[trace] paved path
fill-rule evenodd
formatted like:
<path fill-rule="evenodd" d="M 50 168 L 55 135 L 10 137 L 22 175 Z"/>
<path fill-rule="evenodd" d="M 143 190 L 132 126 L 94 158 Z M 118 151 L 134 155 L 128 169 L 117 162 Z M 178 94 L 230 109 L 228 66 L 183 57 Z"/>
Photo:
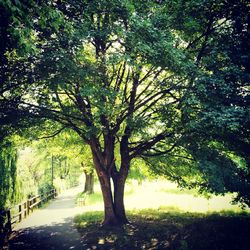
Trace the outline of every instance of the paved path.
<path fill-rule="evenodd" d="M 73 188 L 66 191 L 62 194 L 58 196 L 56 200 L 51 202 L 47 207 L 34 211 L 29 217 L 19 224 L 13 229 L 17 231 L 17 236 L 10 240 L 9 245 L 9 250 L 26 250 L 41 249 L 48 250 L 57 249 L 61 250 L 68 249 L 84 249 L 82 245 L 80 236 L 77 231 L 74 227 L 73 222 L 73 218 L 75 215 L 83 212 L 83 208 L 77 207 L 75 203 L 75 198 L 76 194 L 82 190 L 82 187 L 76 187 L 78 188 Z"/>

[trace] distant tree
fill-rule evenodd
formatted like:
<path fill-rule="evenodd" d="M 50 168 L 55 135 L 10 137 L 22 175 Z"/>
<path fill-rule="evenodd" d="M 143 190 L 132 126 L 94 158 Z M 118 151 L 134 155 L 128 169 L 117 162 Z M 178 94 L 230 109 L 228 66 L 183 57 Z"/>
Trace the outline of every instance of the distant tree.
<path fill-rule="evenodd" d="M 94 193 L 94 170 L 91 166 L 91 168 L 85 167 L 87 166 L 82 163 L 83 170 L 85 177 L 85 181 L 83 193 L 92 194 Z"/>

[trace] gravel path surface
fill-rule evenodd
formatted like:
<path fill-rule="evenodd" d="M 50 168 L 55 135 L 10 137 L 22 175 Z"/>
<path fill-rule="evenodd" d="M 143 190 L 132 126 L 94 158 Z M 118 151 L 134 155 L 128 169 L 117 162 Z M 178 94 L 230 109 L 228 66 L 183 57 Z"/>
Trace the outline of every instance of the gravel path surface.
<path fill-rule="evenodd" d="M 9 241 L 9 249 L 12 250 L 27 250 L 40 249 L 47 250 L 56 249 L 60 250 L 69 249 L 84 249 L 81 240 L 81 238 L 76 228 L 74 228 L 73 219 L 75 215 L 83 212 L 84 208 L 77 207 L 75 203 L 75 197 L 82 189 L 82 187 L 77 187 L 65 191 L 60 195 L 46 207 L 35 211 L 26 219 L 15 227 L 16 232 L 16 236 Z"/>

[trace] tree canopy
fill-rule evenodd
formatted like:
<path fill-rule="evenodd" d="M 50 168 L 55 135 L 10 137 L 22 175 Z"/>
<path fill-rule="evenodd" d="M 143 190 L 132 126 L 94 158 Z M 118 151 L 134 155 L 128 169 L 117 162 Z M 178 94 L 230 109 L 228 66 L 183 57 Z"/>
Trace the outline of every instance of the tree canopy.
<path fill-rule="evenodd" d="M 229 191 L 238 192 L 240 200 L 249 204 L 249 55 L 249 6 L 246 1 L 216 1 L 212 0 L 184 1 L 135 1 L 131 0 L 73 1 L 46 1 L 42 4 L 36 4 L 30 0 L 29 14 L 32 20 L 20 26 L 27 28 L 25 43 L 30 50 L 16 56 L 16 51 L 8 47 L 9 56 L 7 60 L 11 74 L 3 83 L 8 86 L 11 81 L 14 92 L 2 91 L 0 101 L 4 104 L 9 103 L 12 109 L 19 112 L 21 117 L 49 119 L 61 125 L 56 134 L 67 128 L 73 129 L 90 148 L 94 164 L 103 192 L 105 212 L 104 224 L 117 224 L 127 222 L 123 200 L 125 182 L 133 159 L 140 158 L 148 162 L 156 173 L 162 173 L 183 185 L 198 185 L 203 190 L 222 193 Z M 2 104 L 4 122 L 8 116 L 7 108 Z M 12 101 L 16 92 L 18 98 L 15 106 Z M 14 27 L 20 25 L 11 20 Z M 111 179 L 114 185 L 113 193 L 111 187 Z"/>

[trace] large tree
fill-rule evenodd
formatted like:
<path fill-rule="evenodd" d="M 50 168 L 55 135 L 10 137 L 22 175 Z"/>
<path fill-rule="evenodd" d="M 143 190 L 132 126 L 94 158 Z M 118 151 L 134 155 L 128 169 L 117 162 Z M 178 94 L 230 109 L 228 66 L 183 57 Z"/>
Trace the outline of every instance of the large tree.
<path fill-rule="evenodd" d="M 132 160 L 139 157 L 156 157 L 180 151 L 183 158 L 189 158 L 188 153 L 195 156 L 196 150 L 191 151 L 189 141 L 193 139 L 188 122 L 196 119 L 194 109 L 190 110 L 190 104 L 195 93 L 193 90 L 197 83 L 197 79 L 206 71 L 209 77 L 209 70 L 205 69 L 206 61 L 201 60 L 209 54 L 207 47 L 211 41 L 210 37 L 227 31 L 231 24 L 229 6 L 238 6 L 236 2 L 230 5 L 230 2 L 210 1 L 133 1 L 114 0 L 92 1 L 59 1 L 46 3 L 41 10 L 49 15 L 35 16 L 34 23 L 35 34 L 38 51 L 26 61 L 26 71 L 32 75 L 28 96 L 23 96 L 19 103 L 24 107 L 32 109 L 34 114 L 54 120 L 62 125 L 58 132 L 65 127 L 71 128 L 90 146 L 94 164 L 100 183 L 103 195 L 105 216 L 104 225 L 113 225 L 127 222 L 123 198 L 125 184 Z M 28 79 L 20 78 L 22 82 L 26 83 Z M 197 157 L 192 158 L 199 161 Z"/>
<path fill-rule="evenodd" d="M 161 146 L 164 152 L 170 151 L 178 142 L 182 135 L 182 127 L 178 124 L 179 118 L 178 107 L 188 86 L 187 75 L 192 73 L 193 63 L 185 54 L 183 45 L 178 45 L 178 37 L 171 29 L 171 14 L 165 6 L 151 1 L 100 1 L 70 2 L 66 5 L 59 3 L 55 6 L 71 26 L 71 30 L 61 26 L 60 33 L 51 29 L 41 30 L 41 35 L 49 37 L 42 45 L 42 52 L 38 59 L 37 86 L 33 95 L 40 97 L 38 109 L 42 109 L 63 125 L 74 129 L 91 148 L 93 160 L 103 193 L 105 216 L 104 225 L 113 225 L 127 222 L 123 198 L 125 183 L 132 159 L 138 157 L 150 150 L 158 152 L 157 146 Z M 119 156 L 114 157 L 116 147 L 120 151 Z M 111 179 L 114 187 L 112 192 Z"/>

